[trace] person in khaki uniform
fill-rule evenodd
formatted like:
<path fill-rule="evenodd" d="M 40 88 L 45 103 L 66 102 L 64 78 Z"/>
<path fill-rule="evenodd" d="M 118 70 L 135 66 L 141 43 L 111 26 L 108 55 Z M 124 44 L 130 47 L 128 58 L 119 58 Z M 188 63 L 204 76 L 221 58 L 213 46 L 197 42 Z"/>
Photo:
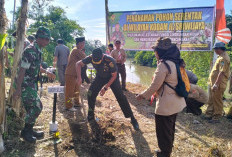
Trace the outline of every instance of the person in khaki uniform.
<path fill-rule="evenodd" d="M 118 72 L 121 76 L 122 88 L 122 90 L 127 91 L 126 88 L 126 70 L 125 66 L 126 58 L 126 54 L 124 49 L 121 49 L 121 41 L 119 40 L 118 39 L 115 43 L 115 45 L 116 49 L 111 52 L 111 56 L 116 60 L 116 63 L 118 68 Z"/>
<path fill-rule="evenodd" d="M 225 51 L 225 45 L 223 42 L 219 42 L 215 44 L 214 49 L 218 57 L 211 71 L 209 78 L 209 87 L 210 85 L 209 96 L 208 107 L 206 113 L 206 118 L 210 120 L 208 121 L 211 123 L 217 123 L 221 122 L 218 120 L 222 117 L 223 113 L 223 95 L 226 88 L 228 79 L 229 79 L 230 73 L 230 59 L 228 55 Z"/>
<path fill-rule="evenodd" d="M 72 103 L 72 99 L 74 99 L 74 103 L 78 106 L 80 104 L 79 101 L 79 94 L 80 90 L 78 86 L 76 84 L 77 75 L 75 66 L 77 62 L 81 60 L 86 57 L 85 53 L 82 52 L 85 46 L 85 38 L 83 37 L 78 37 L 80 38 L 76 38 L 76 47 L 74 47 L 69 57 L 67 67 L 65 73 L 65 94 L 65 105 L 67 110 L 72 111 L 76 111 Z"/>
<path fill-rule="evenodd" d="M 178 83 L 178 78 L 177 73 L 176 64 L 182 65 L 183 61 L 180 57 L 180 52 L 176 44 L 172 43 L 170 38 L 165 38 L 161 37 L 152 48 L 158 61 L 157 67 L 151 85 L 145 91 L 140 94 L 136 96 L 137 100 L 141 100 L 143 98 L 149 100 L 154 93 L 158 94 L 157 95 L 157 102 L 155 110 L 156 136 L 157 134 L 158 145 L 160 150 L 157 150 L 156 153 L 157 157 L 170 157 L 172 152 L 174 140 L 175 132 L 175 126 L 176 120 L 178 113 L 182 111 L 186 107 L 186 103 L 184 97 L 178 96 L 176 92 L 171 88 L 163 83 L 165 82 L 169 84 L 174 88 Z"/>
<path fill-rule="evenodd" d="M 227 115 L 227 119 L 232 119 L 232 108 L 231 106 Z M 229 92 L 231 95 L 232 93 L 232 76 L 231 74 L 230 79 Z"/>

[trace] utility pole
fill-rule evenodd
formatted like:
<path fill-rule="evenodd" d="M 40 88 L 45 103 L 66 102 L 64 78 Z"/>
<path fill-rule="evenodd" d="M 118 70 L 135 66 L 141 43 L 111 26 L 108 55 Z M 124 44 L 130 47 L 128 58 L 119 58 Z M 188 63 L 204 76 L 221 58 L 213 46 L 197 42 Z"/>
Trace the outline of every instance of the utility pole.
<path fill-rule="evenodd" d="M 15 16 L 16 4 L 16 0 L 14 0 L 14 5 L 13 12 L 13 16 L 11 29 L 15 29 L 14 20 L 15 22 Z"/>
<path fill-rule="evenodd" d="M 105 0 L 105 8 L 106 22 L 106 48 L 107 46 L 110 42 L 110 38 L 109 25 L 109 13 L 108 4 L 108 0 Z"/>

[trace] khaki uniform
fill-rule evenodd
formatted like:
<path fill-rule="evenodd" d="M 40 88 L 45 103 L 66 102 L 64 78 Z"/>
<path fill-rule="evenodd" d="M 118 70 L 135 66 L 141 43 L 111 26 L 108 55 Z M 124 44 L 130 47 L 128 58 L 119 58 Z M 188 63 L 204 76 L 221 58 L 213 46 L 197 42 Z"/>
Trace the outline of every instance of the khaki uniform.
<path fill-rule="evenodd" d="M 190 89 L 188 97 L 189 98 L 195 99 L 196 101 L 206 104 L 208 102 L 209 98 L 208 93 L 207 93 L 202 89 L 198 86 L 193 84 L 190 84 Z"/>
<path fill-rule="evenodd" d="M 65 104 L 67 109 L 71 108 L 73 106 L 72 101 L 72 99 L 74 99 L 74 103 L 77 104 L 79 104 L 79 96 L 80 88 L 76 86 L 77 73 L 76 72 L 76 63 L 86 57 L 85 53 L 83 53 L 78 49 L 75 47 L 72 51 L 69 57 L 67 67 L 65 73 Z"/>
<path fill-rule="evenodd" d="M 124 64 L 126 60 L 126 55 L 125 50 L 121 49 L 119 50 L 121 51 L 117 50 L 113 50 L 111 53 L 111 55 L 116 61 L 118 69 L 118 73 L 121 75 L 122 87 L 124 89 L 126 89 L 126 71 L 125 64 Z"/>
<path fill-rule="evenodd" d="M 227 53 L 225 52 L 220 55 L 219 55 L 211 72 L 209 78 L 209 87 L 210 85 L 209 96 L 208 107 L 206 113 L 208 116 L 212 116 L 214 118 L 219 118 L 222 116 L 223 112 L 223 96 L 225 89 L 226 91 L 227 82 L 229 78 L 230 74 L 230 59 Z M 224 77 L 222 78 L 221 83 L 219 86 L 218 90 L 214 91 L 212 89 L 213 86 L 216 81 L 218 76 L 220 72 L 222 72 L 224 73 Z"/>
<path fill-rule="evenodd" d="M 231 90 L 232 86 L 232 76 L 231 74 L 230 80 L 230 84 L 229 91 L 231 91 L 232 89 Z M 232 117 L 232 108 L 231 106 L 227 115 Z"/>

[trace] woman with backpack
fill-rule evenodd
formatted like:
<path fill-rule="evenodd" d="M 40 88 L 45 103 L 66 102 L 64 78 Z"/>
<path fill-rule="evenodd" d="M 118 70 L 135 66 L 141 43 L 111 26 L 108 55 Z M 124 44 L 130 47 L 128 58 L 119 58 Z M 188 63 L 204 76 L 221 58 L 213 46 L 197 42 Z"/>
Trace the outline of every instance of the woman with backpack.
<path fill-rule="evenodd" d="M 175 125 L 177 114 L 183 110 L 186 106 L 184 97 L 178 95 L 176 89 L 180 83 L 178 75 L 180 74 L 180 70 L 176 70 L 182 65 L 183 61 L 180 57 L 180 52 L 178 48 L 175 44 L 171 43 L 171 39 L 167 38 L 160 38 L 153 47 L 158 63 L 157 68 L 154 74 L 153 80 L 150 86 L 142 93 L 136 96 L 137 100 L 146 99 L 150 99 L 153 94 L 155 93 L 157 101 L 156 106 L 155 112 L 156 132 L 158 141 L 158 145 L 160 149 L 156 151 L 158 157 L 170 157 L 172 150 L 174 139 L 175 129 Z"/>

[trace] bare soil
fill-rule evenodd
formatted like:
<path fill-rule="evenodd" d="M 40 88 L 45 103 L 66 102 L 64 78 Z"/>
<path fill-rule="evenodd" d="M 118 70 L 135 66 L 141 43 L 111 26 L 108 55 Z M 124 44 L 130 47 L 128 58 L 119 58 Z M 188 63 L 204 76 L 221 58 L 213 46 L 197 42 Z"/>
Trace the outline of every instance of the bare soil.
<path fill-rule="evenodd" d="M 76 156 L 81 157 L 150 157 L 154 156 L 154 151 L 158 148 L 156 136 L 154 115 L 155 103 L 151 107 L 147 100 L 137 101 L 134 95 L 141 92 L 146 88 L 142 85 L 127 83 L 128 90 L 125 94 L 130 102 L 132 109 L 139 123 L 141 131 L 135 131 L 130 123 L 130 119 L 125 119 L 113 94 L 110 89 L 103 97 L 98 96 L 97 100 L 95 113 L 96 117 L 96 121 L 90 123 L 86 121 L 87 106 L 86 94 L 88 89 L 88 85 L 84 85 L 81 90 L 84 106 L 78 108 L 78 112 L 73 113 L 65 110 L 64 99 L 64 94 L 59 94 L 58 98 L 56 118 L 59 126 L 59 134 L 54 139 L 54 135 L 49 133 L 49 123 L 52 119 L 53 99 L 53 95 L 46 92 L 46 87 L 52 84 L 45 84 L 41 99 L 44 107 L 42 112 L 36 123 L 36 129 L 45 131 L 45 138 L 37 141 L 37 143 L 33 145 L 23 141 L 19 136 L 8 135 L 6 143 L 6 150 L 2 156 L 7 157 L 33 157 L 72 157 Z M 199 116 L 196 116 L 182 112 L 178 116 L 176 127 L 175 141 L 172 156 L 175 157 L 205 157 L 212 156 L 219 157 L 221 156 L 232 157 L 232 123 L 223 117 L 221 124 L 209 124 Z"/>

